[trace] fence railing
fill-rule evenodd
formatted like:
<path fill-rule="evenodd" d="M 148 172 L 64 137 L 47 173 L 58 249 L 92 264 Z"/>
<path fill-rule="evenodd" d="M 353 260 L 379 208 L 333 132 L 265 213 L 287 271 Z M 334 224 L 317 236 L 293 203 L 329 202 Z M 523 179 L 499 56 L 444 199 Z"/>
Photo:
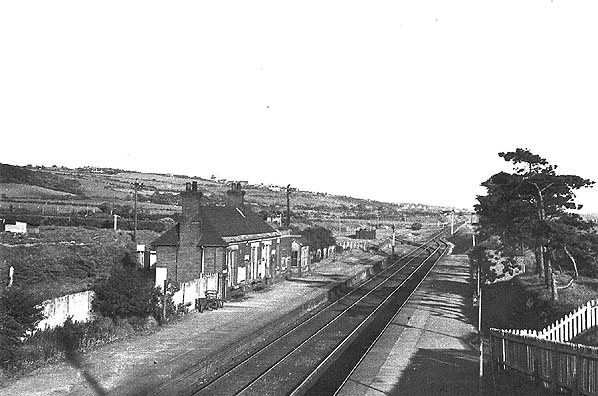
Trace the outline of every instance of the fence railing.
<path fill-rule="evenodd" d="M 590 300 L 585 304 L 577 308 L 572 312 L 540 331 L 530 330 L 509 329 L 505 330 L 515 335 L 524 335 L 559 342 L 569 342 L 591 328 L 598 326 L 598 300 Z"/>
<path fill-rule="evenodd" d="M 571 343 L 569 342 L 591 328 L 598 326 L 598 300 L 591 300 L 551 325 L 540 331 L 530 330 L 505 330 L 491 329 L 490 334 L 491 351 L 493 363 L 506 368 L 514 369 L 548 385 L 555 390 L 561 389 L 571 390 L 573 394 L 590 395 L 598 395 L 598 348 Z"/>
<path fill-rule="evenodd" d="M 570 391 L 574 394 L 585 395 L 598 395 L 598 348 L 587 346 L 543 339 L 533 335 L 515 334 L 507 330 L 490 329 L 490 347 L 493 364 L 518 371 L 530 377 L 556 391 Z"/>
<path fill-rule="evenodd" d="M 577 309 L 538 333 L 539 337 L 549 340 L 564 342 L 568 342 L 587 330 L 598 325 L 598 300 L 590 300 L 585 304 L 577 308 Z"/>

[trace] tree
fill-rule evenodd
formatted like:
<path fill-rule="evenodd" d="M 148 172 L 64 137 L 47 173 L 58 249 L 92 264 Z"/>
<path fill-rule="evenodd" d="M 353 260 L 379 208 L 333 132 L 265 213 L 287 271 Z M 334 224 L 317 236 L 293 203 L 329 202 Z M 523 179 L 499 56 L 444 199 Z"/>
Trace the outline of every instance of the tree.
<path fill-rule="evenodd" d="M 19 353 L 19 350 L 22 345 L 24 337 L 32 331 L 35 330 L 37 325 L 44 317 L 43 311 L 41 305 L 42 299 L 23 288 L 11 287 L 0 291 L 0 367 L 10 367 L 12 363 Z"/>
<path fill-rule="evenodd" d="M 310 246 L 315 249 L 321 249 L 336 245 L 336 241 L 331 231 L 325 227 L 319 226 L 315 226 L 304 229 L 301 233 L 302 237 L 308 240 Z"/>
<path fill-rule="evenodd" d="M 593 186 L 594 182 L 575 175 L 560 175 L 556 173 L 557 166 L 549 164 L 547 160 L 525 149 L 518 148 L 513 152 L 502 152 L 497 155 L 513 165 L 513 173 L 500 172 L 492 176 L 482 184 L 488 190 L 488 195 L 478 197 L 479 204 L 476 205 L 476 211 L 479 216 L 483 234 L 500 236 L 503 243 L 511 248 L 517 245 L 534 248 L 539 275 L 544 277 L 546 284 L 551 289 L 553 301 L 559 298 L 553 271 L 554 250 L 560 248 L 572 259 L 568 246 L 572 245 L 574 237 L 586 232 L 583 220 L 570 216 L 569 210 L 582 209 L 574 201 L 576 189 Z"/>
<path fill-rule="evenodd" d="M 111 276 L 106 280 L 94 286 L 95 296 L 92 305 L 94 311 L 98 312 L 103 316 L 112 318 L 143 317 L 157 313 L 159 302 L 159 293 L 154 286 L 149 272 L 135 268 L 134 263 L 124 263 L 123 266 L 112 271 Z"/>
<path fill-rule="evenodd" d="M 418 222 L 413 222 L 415 223 L 411 224 L 410 229 L 415 230 L 413 231 L 420 230 L 423 226 L 422 224 Z"/>

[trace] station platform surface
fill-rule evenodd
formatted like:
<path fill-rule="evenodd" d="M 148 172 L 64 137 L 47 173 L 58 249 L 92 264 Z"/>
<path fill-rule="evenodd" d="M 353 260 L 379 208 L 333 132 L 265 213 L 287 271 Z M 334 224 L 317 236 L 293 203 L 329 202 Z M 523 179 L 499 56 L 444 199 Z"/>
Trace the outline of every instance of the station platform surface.
<path fill-rule="evenodd" d="M 479 352 L 476 347 L 477 329 L 471 321 L 476 319 L 477 311 L 473 313 L 472 300 L 473 287 L 469 281 L 468 262 L 467 256 L 452 255 L 444 257 L 434 268 L 390 325 L 352 375 L 339 394 L 345 396 L 365 395 L 369 396 L 390 395 L 478 395 Z"/>

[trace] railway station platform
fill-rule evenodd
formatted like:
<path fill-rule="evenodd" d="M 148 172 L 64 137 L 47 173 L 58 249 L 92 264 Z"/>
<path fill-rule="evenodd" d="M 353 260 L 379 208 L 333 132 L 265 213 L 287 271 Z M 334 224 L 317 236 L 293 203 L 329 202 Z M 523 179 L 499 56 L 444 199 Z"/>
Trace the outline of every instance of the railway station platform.
<path fill-rule="evenodd" d="M 410 299 L 352 375 L 339 394 L 345 396 L 416 395 L 478 395 L 479 352 L 476 346 L 477 330 L 474 323 L 477 313 L 473 311 L 471 300 L 473 289 L 469 282 L 468 261 L 467 256 L 452 255 L 444 258 L 438 263 Z"/>
<path fill-rule="evenodd" d="M 237 300 L 225 303 L 223 308 L 209 312 L 191 312 L 183 319 L 167 325 L 159 331 L 143 336 L 138 335 L 103 346 L 78 357 L 78 365 L 61 362 L 40 368 L 21 378 L 7 381 L 0 389 L 0 396 L 27 395 L 148 395 L 159 394 L 160 387 L 185 372 L 190 365 L 209 364 L 209 360 L 217 358 L 216 354 L 239 342 L 259 342 L 262 335 L 260 330 L 286 316 L 291 317 L 299 310 L 304 310 L 323 302 L 334 287 L 350 279 L 359 277 L 385 259 L 381 256 L 356 250 L 339 256 L 338 260 L 327 259 L 315 265 L 309 277 L 277 283 L 261 292 L 252 292 Z"/>
<path fill-rule="evenodd" d="M 208 363 L 218 353 L 239 342 L 260 341 L 264 327 L 324 300 L 334 286 L 360 276 L 385 258 L 363 252 L 358 254 L 342 256 L 337 261 L 324 262 L 316 267 L 310 277 L 278 283 L 263 291 L 249 293 L 242 299 L 226 303 L 224 308 L 211 312 L 191 313 L 185 318 L 146 336 L 137 336 L 101 347 L 80 357 L 80 365 L 76 367 L 64 362 L 43 367 L 20 379 L 12 380 L 0 388 L 0 395 L 132 395 L 175 394 L 172 387 L 164 389 L 164 384 L 176 382 L 190 367 Z M 478 354 L 475 344 L 475 327 L 471 318 L 476 318 L 471 303 L 472 288 L 469 279 L 467 256 L 447 256 L 438 263 L 346 384 L 341 395 L 478 395 Z"/>

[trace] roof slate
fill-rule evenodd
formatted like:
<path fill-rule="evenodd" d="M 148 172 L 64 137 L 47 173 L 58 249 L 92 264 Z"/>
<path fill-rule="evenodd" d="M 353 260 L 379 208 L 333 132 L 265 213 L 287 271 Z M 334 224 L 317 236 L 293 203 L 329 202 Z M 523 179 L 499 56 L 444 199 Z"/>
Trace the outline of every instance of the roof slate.
<path fill-rule="evenodd" d="M 263 221 L 261 217 L 253 212 L 245 208 L 214 206 L 201 206 L 201 222 L 202 226 L 198 240 L 198 246 L 227 246 L 225 240 L 236 239 L 249 239 L 253 236 L 258 236 L 266 234 L 270 237 L 280 235 L 275 229 Z M 180 224 L 176 224 L 173 228 L 169 230 L 153 241 L 152 246 L 177 246 L 180 236 Z"/>

